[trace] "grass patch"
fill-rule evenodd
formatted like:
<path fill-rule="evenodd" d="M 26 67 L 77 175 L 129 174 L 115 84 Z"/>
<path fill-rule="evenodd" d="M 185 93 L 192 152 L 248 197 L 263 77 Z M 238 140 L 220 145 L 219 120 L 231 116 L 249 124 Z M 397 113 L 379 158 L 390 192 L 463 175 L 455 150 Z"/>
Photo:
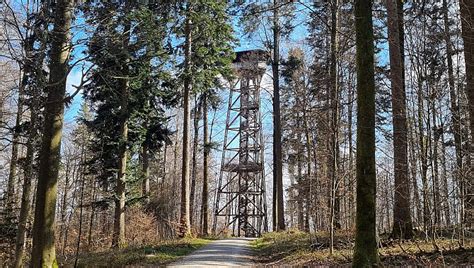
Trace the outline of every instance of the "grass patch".
<path fill-rule="evenodd" d="M 121 267 L 127 265 L 143 265 L 147 264 L 164 265 L 175 261 L 181 257 L 187 255 L 212 241 L 211 239 L 199 238 L 186 238 L 184 239 L 164 242 L 160 244 L 140 247 L 131 247 L 119 250 L 113 250 L 113 249 L 101 252 L 89 253 L 83 254 L 79 256 L 78 265 L 80 267 Z M 65 263 L 65 266 L 72 266 L 75 260 L 71 260 Z"/>
<path fill-rule="evenodd" d="M 339 264 L 348 262 L 347 256 L 351 253 L 344 249 L 336 250 L 332 256 L 330 255 L 329 250 L 326 245 L 329 237 L 327 233 L 321 232 L 311 234 L 295 230 L 291 230 L 286 232 L 270 233 L 265 234 L 260 238 L 253 241 L 251 245 L 254 250 L 259 261 L 263 263 L 299 265 L 311 262 L 312 263 L 328 263 Z"/>
<path fill-rule="evenodd" d="M 294 230 L 276 233 L 268 233 L 253 241 L 251 245 L 259 261 L 265 264 L 280 265 L 315 266 L 319 265 L 334 266 L 342 266 L 349 265 L 352 260 L 354 242 L 352 233 L 347 231 L 336 232 L 334 241 L 334 249 L 333 254 L 330 254 L 329 247 L 329 234 L 326 232 L 321 232 L 310 234 Z M 406 241 L 400 244 L 398 241 L 385 241 L 384 246 L 379 249 L 381 259 L 383 266 L 404 266 L 408 265 L 417 266 L 439 266 L 452 265 L 457 266 L 468 265 L 474 263 L 474 244 L 472 239 L 468 239 L 464 247 L 460 248 L 457 240 L 443 238 L 436 240 L 436 243 L 424 240 Z"/>

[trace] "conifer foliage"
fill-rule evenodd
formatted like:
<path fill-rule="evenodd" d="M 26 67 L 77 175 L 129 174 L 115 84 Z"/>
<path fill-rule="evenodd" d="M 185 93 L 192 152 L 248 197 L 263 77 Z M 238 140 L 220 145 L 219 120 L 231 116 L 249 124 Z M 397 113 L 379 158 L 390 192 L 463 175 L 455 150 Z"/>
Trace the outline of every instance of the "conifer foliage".
<path fill-rule="evenodd" d="M 47 0 L 0 0 L 0 266 L 12 267 L 165 265 L 209 242 L 208 236 L 235 235 L 248 228 L 248 219 L 255 218 L 255 227 L 274 231 L 253 242 L 263 261 L 292 266 L 348 266 L 358 267 L 387 266 L 472 266 L 474 202 L 473 163 L 474 142 L 474 5 L 472 0 L 413 1 L 331 0 L 327 1 L 255 0 Z M 252 55 L 254 50 L 267 58 L 258 63 L 259 80 L 248 79 L 253 73 L 239 55 Z M 206 262 L 243 254 L 231 251 L 223 257 L 206 253 Z M 250 179 L 255 171 L 263 173 L 264 183 Z M 256 196 L 266 195 L 266 203 Z"/>

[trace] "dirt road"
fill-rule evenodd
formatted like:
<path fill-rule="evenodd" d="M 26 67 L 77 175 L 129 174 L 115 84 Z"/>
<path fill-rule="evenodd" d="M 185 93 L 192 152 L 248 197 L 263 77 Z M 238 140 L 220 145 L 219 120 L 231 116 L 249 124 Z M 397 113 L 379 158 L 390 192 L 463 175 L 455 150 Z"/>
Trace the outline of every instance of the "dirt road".
<path fill-rule="evenodd" d="M 245 238 L 232 238 L 230 239 L 218 240 L 214 241 L 180 260 L 168 266 L 171 267 L 237 267 L 251 267 L 253 264 L 253 258 L 249 243 L 253 239 Z"/>

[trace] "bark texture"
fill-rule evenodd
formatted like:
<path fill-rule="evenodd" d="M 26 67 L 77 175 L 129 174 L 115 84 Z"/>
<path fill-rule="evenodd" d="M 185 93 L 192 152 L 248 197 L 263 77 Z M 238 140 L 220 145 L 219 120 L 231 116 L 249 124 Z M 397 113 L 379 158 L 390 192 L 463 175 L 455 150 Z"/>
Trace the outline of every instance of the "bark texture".
<path fill-rule="evenodd" d="M 281 130 L 281 120 L 280 97 L 279 74 L 279 62 L 280 54 L 279 56 L 280 42 L 280 33 L 278 5 L 278 0 L 274 0 L 274 5 L 273 42 L 273 58 L 272 62 L 273 82 L 273 121 L 274 125 L 273 140 L 273 220 L 273 230 L 278 231 L 285 230 L 284 211 L 283 189 L 282 170 L 282 153 Z"/>
<path fill-rule="evenodd" d="M 204 146 L 203 165 L 203 180 L 202 193 L 201 216 L 201 231 L 202 235 L 206 236 L 209 232 L 208 219 L 209 219 L 208 198 L 209 169 L 209 161 L 210 149 L 208 127 L 208 111 L 207 96 L 205 93 L 203 100 L 202 113 L 203 111 L 203 142 Z"/>
<path fill-rule="evenodd" d="M 57 184 L 60 159 L 60 152 L 64 113 L 64 100 L 66 88 L 66 80 L 68 72 L 68 63 L 70 51 L 70 43 L 71 39 L 70 32 L 73 5 L 74 1 L 70 0 L 57 0 L 55 7 L 54 25 L 50 35 L 51 41 L 51 49 L 49 53 L 50 62 L 49 65 L 50 74 L 49 83 L 46 89 L 47 93 L 46 105 L 44 112 L 44 125 L 40 157 L 38 184 L 36 194 L 35 217 L 33 229 L 33 245 L 31 263 L 31 267 L 57 267 L 57 263 L 55 251 L 55 239 L 54 234 L 56 202 L 57 196 Z"/>
<path fill-rule="evenodd" d="M 394 152 L 395 201 L 394 208 L 394 220 L 392 232 L 392 238 L 410 239 L 413 235 L 413 230 L 410 209 L 410 183 L 408 173 L 408 161 L 407 146 L 408 142 L 407 129 L 406 106 L 406 97 L 404 83 L 404 70 L 403 59 L 401 38 L 400 37 L 403 33 L 399 31 L 404 29 L 400 25 L 397 4 L 398 0 L 387 0 L 389 52 L 390 56 L 390 72 L 392 99 L 393 138 Z"/>
<path fill-rule="evenodd" d="M 181 227 L 179 235 L 183 237 L 190 234 L 190 205 L 189 182 L 189 177 L 190 173 L 189 166 L 189 154 L 190 144 L 189 139 L 190 111 L 189 102 L 191 87 L 191 79 L 190 75 L 191 65 L 191 46 L 192 42 L 191 27 L 191 20 L 187 17 L 185 28 L 185 61 L 184 65 L 185 71 L 184 85 L 183 102 L 184 109 L 183 114 L 183 132 L 182 165 L 181 192 L 180 228 Z"/>
<path fill-rule="evenodd" d="M 465 66 L 466 70 L 466 93 L 468 98 L 470 122 L 470 131 L 471 133 L 470 146 L 469 150 L 471 155 L 471 160 L 474 153 L 474 147 L 473 143 L 474 139 L 474 1 L 470 0 L 461 0 L 460 3 L 462 27 L 462 35 L 464 43 Z M 474 168 L 471 163 L 464 184 L 465 211 L 464 216 L 464 223 L 471 228 L 474 223 L 474 182 L 473 184 L 474 176 Z"/>
<path fill-rule="evenodd" d="M 376 207 L 376 183 L 375 148 L 375 92 L 374 69 L 374 39 L 372 15 L 372 0 L 356 0 L 354 8 L 355 16 L 356 38 L 357 93 L 357 140 L 356 167 L 357 193 L 356 236 L 353 260 L 353 267 L 371 267 L 378 264 L 378 257 L 376 237 L 376 219 L 375 215 Z"/>

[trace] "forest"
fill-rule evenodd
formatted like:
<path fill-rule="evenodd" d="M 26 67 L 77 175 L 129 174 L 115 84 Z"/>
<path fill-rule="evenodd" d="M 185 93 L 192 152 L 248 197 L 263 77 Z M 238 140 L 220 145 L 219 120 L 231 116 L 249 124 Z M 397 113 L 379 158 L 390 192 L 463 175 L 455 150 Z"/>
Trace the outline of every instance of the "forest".
<path fill-rule="evenodd" d="M 0 0 L 0 267 L 30 267 L 217 266 L 434 267 L 474 265 L 474 0 L 6 0 Z"/>

